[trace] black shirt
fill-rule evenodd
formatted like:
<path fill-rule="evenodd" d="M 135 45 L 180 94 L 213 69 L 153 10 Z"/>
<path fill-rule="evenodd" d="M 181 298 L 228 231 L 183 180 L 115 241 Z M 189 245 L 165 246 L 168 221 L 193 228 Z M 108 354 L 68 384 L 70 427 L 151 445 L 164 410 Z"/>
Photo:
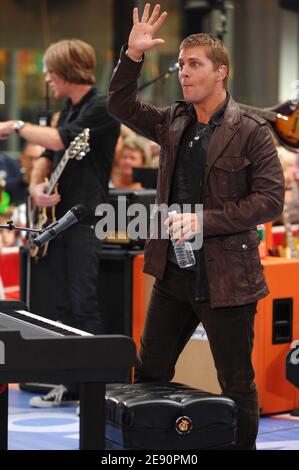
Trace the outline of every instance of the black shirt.
<path fill-rule="evenodd" d="M 72 105 L 69 98 L 62 110 L 57 125 L 57 129 L 66 149 L 77 135 L 85 128 L 90 128 L 90 150 L 82 160 L 70 159 L 67 164 L 58 182 L 58 191 L 61 196 L 61 201 L 57 206 L 56 215 L 58 219 L 68 210 L 75 205 L 81 203 L 87 208 L 89 216 L 93 216 L 97 205 L 107 200 L 108 186 L 115 146 L 119 135 L 120 125 L 106 112 L 106 97 L 98 92 L 93 86 L 76 105 Z M 52 161 L 54 170 L 65 151 L 53 151 L 47 150 L 42 154 Z"/>
<path fill-rule="evenodd" d="M 228 94 L 223 106 L 212 116 L 207 124 L 202 123 L 197 121 L 197 117 L 195 111 L 194 106 L 190 105 L 189 111 L 192 117 L 192 121 L 183 134 L 178 153 L 172 187 L 170 195 L 170 204 L 176 203 L 181 205 L 186 204 L 191 204 L 194 210 L 194 204 L 202 204 L 202 187 L 208 146 L 213 132 L 216 126 L 220 125 L 221 119 L 227 105 L 229 98 Z"/>
<path fill-rule="evenodd" d="M 226 99 L 222 107 L 215 113 L 211 117 L 207 125 L 198 121 L 194 106 L 190 104 L 189 111 L 192 117 L 192 121 L 183 134 L 178 152 L 174 176 L 170 194 L 169 205 L 174 204 L 179 204 L 183 209 L 183 204 L 191 204 L 191 212 L 195 212 L 195 204 L 203 204 L 203 187 L 204 175 L 208 146 L 215 127 L 221 124 L 221 120 L 229 100 L 229 94 L 227 93 Z M 197 296 L 205 300 L 208 296 L 207 277 L 204 269 L 203 254 L 203 249 L 194 251 L 196 261 L 196 265 L 187 269 L 197 270 L 198 274 L 198 286 Z M 169 244 L 168 258 L 173 262 L 177 263 L 176 257 L 173 248 L 172 243 Z"/>

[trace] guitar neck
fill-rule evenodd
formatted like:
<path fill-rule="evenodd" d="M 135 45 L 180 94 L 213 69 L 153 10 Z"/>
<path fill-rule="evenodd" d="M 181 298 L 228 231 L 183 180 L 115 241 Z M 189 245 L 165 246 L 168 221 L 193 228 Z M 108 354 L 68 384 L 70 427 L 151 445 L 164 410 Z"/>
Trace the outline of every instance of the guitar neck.
<path fill-rule="evenodd" d="M 49 195 L 52 193 L 64 169 L 69 159 L 68 156 L 68 151 L 66 151 L 51 175 L 47 188 L 46 194 Z"/>
<path fill-rule="evenodd" d="M 268 121 L 275 122 L 277 118 L 277 113 L 273 111 L 267 110 L 262 109 L 251 106 L 246 105 L 242 104 L 239 103 L 240 108 L 244 110 L 245 111 L 252 112 L 262 117 Z"/>

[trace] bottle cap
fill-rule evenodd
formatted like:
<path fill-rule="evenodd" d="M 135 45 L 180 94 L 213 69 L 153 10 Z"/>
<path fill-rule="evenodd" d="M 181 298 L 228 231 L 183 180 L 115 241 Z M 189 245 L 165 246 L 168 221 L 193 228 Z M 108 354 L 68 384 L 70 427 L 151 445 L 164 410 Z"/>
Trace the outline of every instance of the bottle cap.
<path fill-rule="evenodd" d="M 175 215 L 178 213 L 176 212 L 178 211 L 175 210 L 168 212 L 169 217 L 170 216 Z"/>

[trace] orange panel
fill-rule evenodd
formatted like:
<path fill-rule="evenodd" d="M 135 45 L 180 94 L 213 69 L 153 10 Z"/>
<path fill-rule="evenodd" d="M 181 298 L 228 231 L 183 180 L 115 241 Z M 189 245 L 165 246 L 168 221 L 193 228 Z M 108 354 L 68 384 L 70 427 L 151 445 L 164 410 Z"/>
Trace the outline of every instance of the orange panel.
<path fill-rule="evenodd" d="M 293 298 L 293 313 L 292 340 L 299 339 L 299 289 L 298 285 L 299 275 L 299 260 L 281 258 L 277 257 L 266 257 L 263 261 L 265 276 L 271 293 L 258 303 L 258 310 L 255 321 L 255 343 L 253 353 L 253 362 L 255 370 L 262 414 L 283 412 L 299 407 L 299 391 L 285 379 L 285 360 L 290 348 L 290 342 L 279 344 L 272 344 L 273 312 L 273 299 Z M 143 253 L 133 257 L 133 276 L 132 331 L 133 339 L 138 349 L 145 319 L 149 294 L 151 287 L 148 282 L 149 277 L 142 272 L 144 259 Z"/>
<path fill-rule="evenodd" d="M 153 284 L 155 279 L 151 276 L 143 273 L 144 254 L 142 253 L 133 257 L 133 285 L 132 292 L 133 290 L 132 313 L 132 336 L 135 343 L 138 351 L 140 344 L 140 340 L 142 333 L 147 310 L 148 305 L 150 298 Z"/>
<path fill-rule="evenodd" d="M 140 339 L 143 329 L 144 321 L 146 312 L 145 311 L 145 276 L 143 272 L 144 255 L 142 254 L 133 257 L 133 285 L 132 320 L 132 336 L 136 346 L 138 352 L 140 344 Z"/>
<path fill-rule="evenodd" d="M 268 257 L 263 261 L 265 276 L 270 290 L 270 294 L 258 304 L 258 312 L 256 317 L 255 330 L 255 344 L 253 354 L 253 362 L 256 374 L 256 382 L 258 387 L 262 414 L 275 413 L 290 410 L 298 407 L 299 399 L 299 391 L 285 379 L 285 360 L 290 348 L 290 344 L 292 340 L 299 339 L 299 290 L 298 286 L 299 272 L 299 260 L 272 257 Z M 272 344 L 273 315 L 273 299 L 293 298 L 293 316 L 292 337 L 291 341 L 282 344 Z"/>

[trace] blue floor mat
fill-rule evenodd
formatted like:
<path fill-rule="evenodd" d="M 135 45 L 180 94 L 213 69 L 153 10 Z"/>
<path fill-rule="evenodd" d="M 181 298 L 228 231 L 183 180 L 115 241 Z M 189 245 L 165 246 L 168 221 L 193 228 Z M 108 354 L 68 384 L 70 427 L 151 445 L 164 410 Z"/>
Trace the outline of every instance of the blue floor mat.
<path fill-rule="evenodd" d="M 9 435 L 8 448 L 11 450 L 77 450 L 79 447 L 79 419 L 76 415 L 76 407 L 58 407 L 51 409 L 44 409 L 30 408 L 29 401 L 34 394 L 27 392 L 21 391 L 15 388 L 10 388 L 9 395 Z M 288 414 L 261 417 L 257 445 L 257 450 L 299 450 L 299 418 L 292 417 Z"/>
<path fill-rule="evenodd" d="M 33 394 L 15 389 L 10 389 L 9 394 L 9 425 L 8 450 L 76 450 L 79 446 L 79 419 L 76 415 L 76 407 L 58 407 L 50 409 L 43 409 L 31 408 L 28 403 Z"/>

